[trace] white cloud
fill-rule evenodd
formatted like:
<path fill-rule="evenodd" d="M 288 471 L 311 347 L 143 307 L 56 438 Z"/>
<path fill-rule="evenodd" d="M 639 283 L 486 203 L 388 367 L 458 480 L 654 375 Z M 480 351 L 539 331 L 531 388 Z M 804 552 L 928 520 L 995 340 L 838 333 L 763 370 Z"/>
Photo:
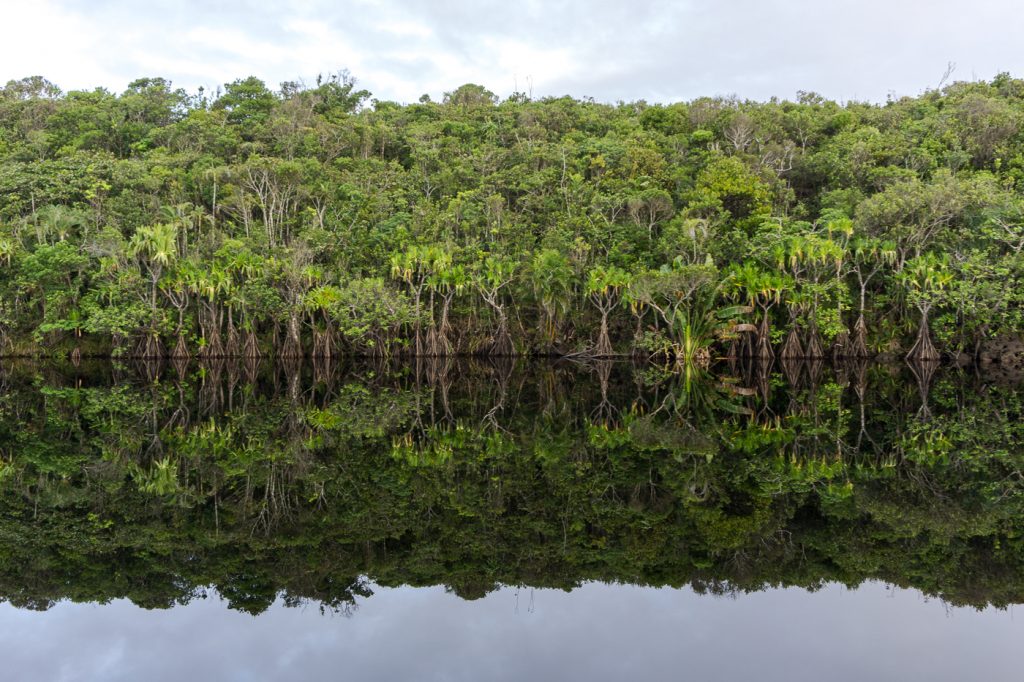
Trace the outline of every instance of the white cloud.
<path fill-rule="evenodd" d="M 99 57 L 107 47 L 89 18 L 60 7 L 59 3 L 48 0 L 39 0 L 35 2 L 6 2 L 0 6 L 0 24 L 7 27 L 0 42 L 0 82 L 33 75 L 44 75 L 66 87 L 93 87 L 115 81 L 119 75 L 102 67 Z"/>
<path fill-rule="evenodd" d="M 505 0 L 283 0 L 276 2 L 252 0 L 151 0 L 147 5 L 126 0 L 0 0 L 0 23 L 9 28 L 0 44 L 0 81 L 40 73 L 67 89 L 103 86 L 118 91 L 137 76 L 165 76 L 182 87 L 214 86 L 254 74 L 271 85 L 348 68 L 377 98 L 411 101 L 426 91 L 435 97 L 467 81 L 478 82 L 502 95 L 532 86 L 535 96 L 570 94 L 608 100 L 665 100 L 734 93 L 744 97 L 792 96 L 798 90 L 816 90 L 830 97 L 883 99 L 888 93 L 913 94 L 936 84 L 948 61 L 958 62 L 957 78 L 990 77 L 1002 70 L 1024 74 L 1024 51 L 1011 49 L 1024 29 L 1024 15 L 1013 0 L 975 0 L 966 9 L 959 0 L 933 0 L 926 5 L 915 0 L 757 0 L 635 0 L 629 4 L 610 0 L 516 3 Z"/>

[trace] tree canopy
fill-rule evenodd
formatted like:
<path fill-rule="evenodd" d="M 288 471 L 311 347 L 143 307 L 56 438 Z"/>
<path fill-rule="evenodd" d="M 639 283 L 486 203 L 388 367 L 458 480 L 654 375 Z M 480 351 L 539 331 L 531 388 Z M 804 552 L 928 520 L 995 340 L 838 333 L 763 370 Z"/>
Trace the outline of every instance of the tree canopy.
<path fill-rule="evenodd" d="M 977 355 L 983 343 L 1018 336 L 1024 328 L 1024 82 L 1004 73 L 990 82 L 962 82 L 880 104 L 832 102 L 812 93 L 766 103 L 719 97 L 670 104 L 602 103 L 569 97 L 532 99 L 519 92 L 503 101 L 480 84 L 462 84 L 437 101 L 402 104 L 376 100 L 344 72 L 273 89 L 255 77 L 239 78 L 216 93 L 187 93 L 161 78 L 139 78 L 120 95 L 103 89 L 64 92 L 40 76 L 10 82 L 0 89 L 0 353 L 158 356 L 400 354 L 660 354 L 690 360 L 717 356 L 861 356 L 887 351 L 926 360 L 949 354 Z M 690 290 L 694 266 L 711 278 L 699 291 Z"/>

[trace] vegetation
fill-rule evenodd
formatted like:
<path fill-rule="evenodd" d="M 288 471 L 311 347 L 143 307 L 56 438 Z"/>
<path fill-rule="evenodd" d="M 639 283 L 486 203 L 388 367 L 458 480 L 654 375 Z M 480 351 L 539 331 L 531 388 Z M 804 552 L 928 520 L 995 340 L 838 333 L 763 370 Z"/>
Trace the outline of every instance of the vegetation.
<path fill-rule="evenodd" d="M 569 588 L 589 580 L 681 586 L 716 592 L 882 580 L 976 607 L 1024 602 L 1024 418 L 1020 387 L 940 369 L 935 377 L 900 374 L 890 365 L 857 365 L 832 373 L 812 364 L 785 368 L 798 382 L 760 373 L 757 363 L 711 374 L 631 369 L 626 363 L 516 367 L 500 363 L 453 366 L 363 365 L 314 373 L 290 363 L 187 364 L 181 372 L 85 363 L 79 367 L 9 365 L 0 379 L 0 598 L 22 607 L 46 608 L 57 600 L 104 601 L 125 596 L 150 609 L 186 602 L 213 586 L 236 608 L 259 613 L 277 597 L 346 610 L 371 580 L 379 584 L 446 585 L 465 598 L 479 597 L 500 584 Z"/>
<path fill-rule="evenodd" d="M 987 340 L 1016 338 L 1024 326 L 1024 82 L 1003 73 L 990 82 L 962 82 L 882 104 L 836 103 L 806 92 L 793 101 L 752 102 L 720 97 L 663 105 L 635 102 L 610 105 L 565 97 L 533 100 L 520 92 L 501 102 L 481 85 L 462 85 L 437 102 L 397 103 L 374 100 L 344 72 L 311 84 L 285 83 L 274 93 L 255 77 L 237 80 L 216 93 L 188 94 L 160 78 L 140 78 L 119 95 L 102 90 L 64 92 L 41 77 L 8 82 L 0 91 L 0 351 L 6 355 L 237 356 L 524 354 L 586 355 L 657 354 L 698 363 L 712 356 L 859 357 L 886 351 L 932 361 L 942 353 L 975 355 Z"/>

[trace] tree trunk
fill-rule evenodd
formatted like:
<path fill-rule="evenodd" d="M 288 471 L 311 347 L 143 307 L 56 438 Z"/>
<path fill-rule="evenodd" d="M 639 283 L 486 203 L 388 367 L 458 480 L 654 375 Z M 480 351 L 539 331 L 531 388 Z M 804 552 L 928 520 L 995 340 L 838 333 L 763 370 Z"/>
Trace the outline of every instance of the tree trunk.
<path fill-rule="evenodd" d="M 171 353 L 171 357 L 175 359 L 188 359 L 190 356 L 185 338 L 183 332 L 179 329 L 177 336 L 177 341 L 175 346 Z"/>
<path fill-rule="evenodd" d="M 853 330 L 852 339 L 848 346 L 848 354 L 850 357 L 863 358 L 868 357 L 869 353 L 866 344 L 867 331 L 866 326 L 866 321 L 862 312 L 856 322 Z"/>
<path fill-rule="evenodd" d="M 804 351 L 800 341 L 798 329 L 794 328 L 789 333 L 780 353 L 781 358 L 785 360 L 802 359 L 805 357 Z"/>
<path fill-rule="evenodd" d="M 941 357 L 931 340 L 928 322 L 929 306 L 924 306 L 920 308 L 921 314 L 921 321 L 916 341 L 906 356 L 908 360 L 912 360 L 930 362 L 938 361 Z"/>
<path fill-rule="evenodd" d="M 303 353 L 300 332 L 300 322 L 297 312 L 292 311 L 289 316 L 287 333 L 285 343 L 281 353 L 281 357 L 286 358 L 297 358 L 302 357 Z"/>
<path fill-rule="evenodd" d="M 442 305 L 441 318 L 438 330 L 438 337 L 440 345 L 440 354 L 448 356 L 454 354 L 454 348 L 450 339 L 451 329 L 449 314 L 451 302 L 451 295 L 442 296 Z"/>
<path fill-rule="evenodd" d="M 832 358 L 834 362 L 849 356 L 850 337 L 848 331 L 842 330 L 837 336 L 832 345 Z"/>
<path fill-rule="evenodd" d="M 244 335 L 245 339 L 243 345 L 243 356 L 248 359 L 256 359 L 260 357 L 260 353 L 256 334 L 251 330 L 247 330 Z"/>
<path fill-rule="evenodd" d="M 610 357 L 614 355 L 613 348 L 610 340 L 608 322 L 608 311 L 602 309 L 601 314 L 601 324 L 597 343 L 595 347 L 594 355 L 598 357 Z"/>
<path fill-rule="evenodd" d="M 804 349 L 805 357 L 812 359 L 820 359 L 824 357 L 824 351 L 822 341 L 816 325 L 812 323 L 809 332 L 807 343 Z"/>
<path fill-rule="evenodd" d="M 234 323 L 233 316 L 233 309 L 229 306 L 227 310 L 228 315 L 227 324 L 227 334 L 225 350 L 225 354 L 229 356 L 234 357 L 239 354 L 240 342 L 238 331 Z"/>
<path fill-rule="evenodd" d="M 774 360 L 774 353 L 771 347 L 770 340 L 770 324 L 768 311 L 764 309 L 757 336 L 757 342 L 755 352 L 756 357 L 763 362 L 769 362 Z"/>
<path fill-rule="evenodd" d="M 512 356 L 513 346 L 508 329 L 508 322 L 503 307 L 498 307 L 496 311 L 498 315 L 498 325 L 493 337 L 492 344 L 488 354 L 498 356 Z"/>

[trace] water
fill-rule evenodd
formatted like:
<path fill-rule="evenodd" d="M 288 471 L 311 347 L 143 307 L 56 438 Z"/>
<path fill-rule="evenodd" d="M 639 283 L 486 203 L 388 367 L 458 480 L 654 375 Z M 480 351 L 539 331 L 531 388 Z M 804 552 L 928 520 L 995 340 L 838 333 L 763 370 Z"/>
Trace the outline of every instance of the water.
<path fill-rule="evenodd" d="M 937 679 L 1019 679 L 1014 647 L 1023 633 L 1012 606 L 1024 600 L 1024 435 L 1021 386 L 1008 378 L 934 367 L 856 366 L 718 367 L 686 376 L 643 365 L 535 363 L 366 366 L 190 365 L 182 367 L 7 364 L 0 375 L 0 633 L 8 676 L 20 679 L 290 679 L 345 676 L 354 679 Z"/>
<path fill-rule="evenodd" d="M 950 609 L 911 590 L 893 590 L 872 582 L 852 592 L 834 584 L 812 594 L 797 588 L 767 590 L 734 598 L 700 596 L 689 590 L 589 584 L 570 592 L 504 588 L 478 601 L 466 602 L 440 588 L 384 588 L 362 601 L 353 617 L 323 616 L 314 608 L 284 608 L 279 602 L 257 618 L 225 608 L 224 602 L 212 598 L 174 609 L 146 611 L 121 600 L 102 606 L 63 603 L 43 614 L 0 607 L 0 635 L 5 643 L 5 668 L 21 679 L 177 680 L 182 679 L 246 680 L 250 679 L 465 680 L 496 679 L 585 680 L 662 679 L 745 680 L 1019 680 L 1018 648 L 1024 624 L 1009 611 Z"/>

